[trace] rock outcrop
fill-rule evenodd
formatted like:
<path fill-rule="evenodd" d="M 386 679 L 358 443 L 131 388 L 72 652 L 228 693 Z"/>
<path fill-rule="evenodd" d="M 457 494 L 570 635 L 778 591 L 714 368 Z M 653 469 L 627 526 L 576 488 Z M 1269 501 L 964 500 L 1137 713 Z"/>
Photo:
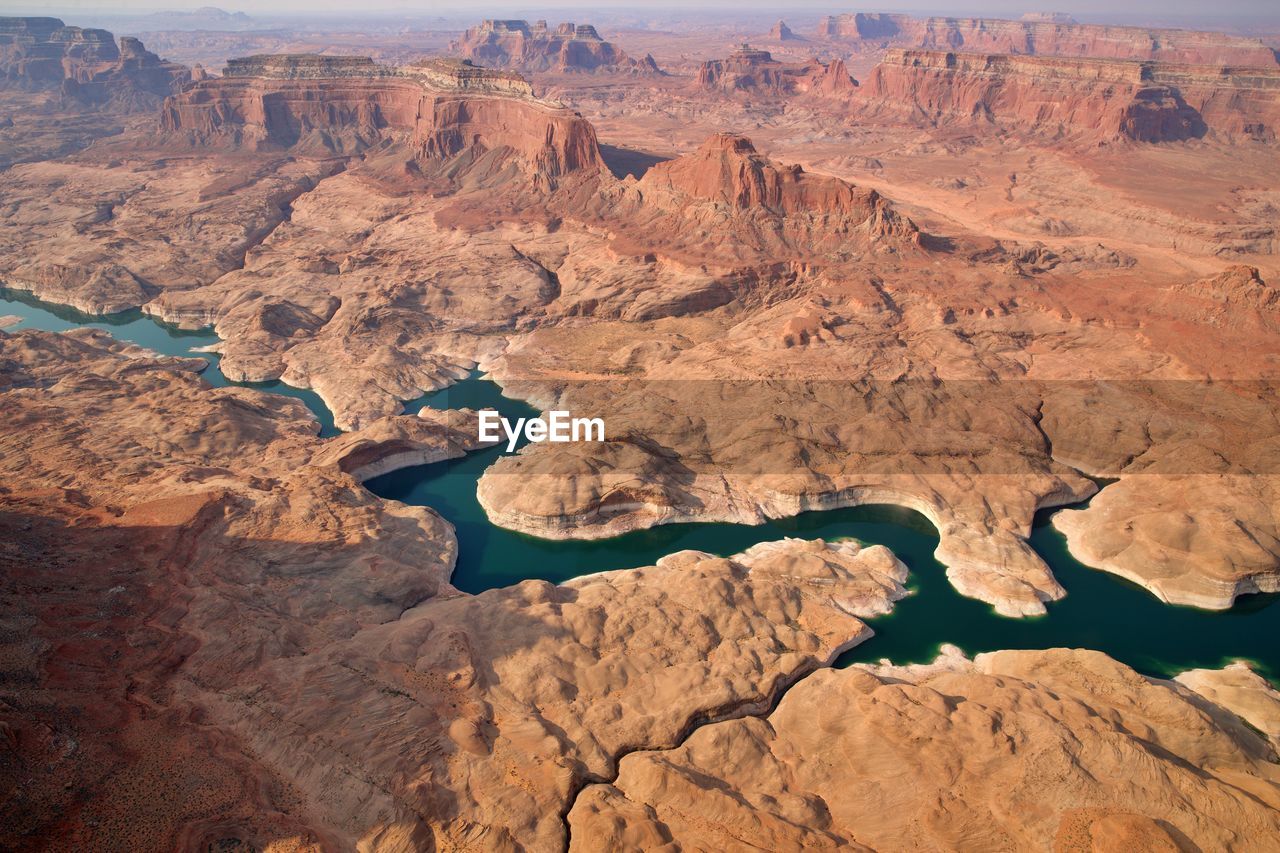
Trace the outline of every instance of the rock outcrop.
<path fill-rule="evenodd" d="M 540 179 L 547 180 L 575 172 L 596 172 L 601 166 L 593 127 L 574 112 L 533 98 L 525 80 L 509 73 L 482 69 L 467 63 L 431 60 L 403 68 L 381 66 L 364 57 L 291 55 L 250 57 L 231 61 L 224 76 L 201 81 L 165 102 L 161 115 L 161 129 L 170 142 L 203 147 L 241 147 L 325 155 L 360 153 L 383 141 L 402 143 L 414 156 L 439 162 L 466 152 L 475 160 L 487 152 L 509 152 Z"/>
<path fill-rule="evenodd" d="M 68 333 L 0 333 L 0 395 L 8 418 L 0 459 L 0 565 L 7 583 L 0 593 L 0 650 L 23 667 L 0 708 L 6 748 L 0 781 L 40 778 L 0 806 L 7 827 L 82 847 L 256 846 L 294 835 L 305 849 L 441 849 L 477 838 L 547 850 L 566 842 L 563 817 L 584 782 L 612 776 L 618 757 L 634 749 L 675 747 L 696 724 L 765 710 L 789 685 L 872 635 L 863 619 L 887 612 L 905 593 L 906 568 L 886 548 L 855 543 L 789 540 L 763 544 L 728 558 L 685 550 L 642 569 L 594 574 L 560 586 L 533 581 L 471 597 L 448 587 L 456 546 L 450 526 L 430 510 L 377 499 L 358 480 L 393 466 L 447 458 L 473 446 L 474 418 L 463 412 L 384 420 L 371 430 L 320 442 L 302 404 L 247 388 L 209 388 L 195 374 L 204 362 L 161 358 L 95 330 Z"/>
<path fill-rule="evenodd" d="M 702 727 L 675 750 L 633 753 L 621 760 L 616 781 L 584 788 L 569 815 L 573 850 L 636 848 L 729 849 L 747 838 L 762 848 L 794 850 L 849 846 L 861 849 L 990 849 L 1121 850 L 1238 849 L 1264 851 L 1280 830 L 1280 775 L 1275 744 L 1241 723 L 1227 703 L 1206 690 L 1209 701 L 1174 682 L 1148 679 L 1096 652 L 1058 649 L 1046 651 L 1004 651 L 913 667 L 859 667 L 819 672 L 790 690 L 768 719 L 743 719 Z M 1265 682 L 1240 686 L 1242 693 L 1263 694 Z M 1272 698 L 1265 730 L 1274 730 L 1277 710 Z"/>
<path fill-rule="evenodd" d="M 1275 51 L 1260 40 L 1213 32 L 1088 24 L 1037 19 L 1016 21 L 984 18 L 917 17 L 887 13 L 857 13 L 823 18 L 818 29 L 819 37 L 877 42 L 918 49 L 972 52 L 1158 61 L 1187 64 L 1276 68 L 1279 64 Z"/>
<path fill-rule="evenodd" d="M 652 167 L 639 182 L 639 188 L 653 201 L 684 211 L 694 211 L 698 203 L 725 206 L 732 210 L 782 218 L 819 217 L 848 223 L 851 229 L 866 228 L 873 237 L 917 238 L 918 232 L 912 222 L 893 212 L 887 201 L 875 191 L 863 189 L 836 178 L 807 173 L 800 166 L 779 164 L 758 153 L 748 138 L 733 134 L 717 134 L 708 139 L 696 152 Z"/>
<path fill-rule="evenodd" d="M 60 87 L 65 98 L 85 106 L 105 107 L 124 112 L 152 110 L 165 97 L 177 91 L 191 79 L 191 71 L 184 66 L 164 61 L 146 49 L 136 38 L 122 37 L 119 42 L 106 30 L 67 26 L 57 18 L 0 18 L 0 86 L 32 89 Z"/>
<path fill-rule="evenodd" d="M 639 74 L 659 74 L 659 70 L 651 55 L 636 60 L 613 44 L 602 39 L 592 25 L 562 23 L 552 31 L 543 20 L 531 26 L 525 20 L 485 20 L 479 25 L 468 29 L 460 40 L 451 45 L 451 50 L 463 57 L 484 65 L 512 68 L 530 72 L 623 72 Z"/>
<path fill-rule="evenodd" d="M 1228 139 L 1273 140 L 1280 120 L 1280 69 L 1218 69 L 1143 62 L 891 49 L 860 89 L 872 113 L 912 116 L 930 122 L 963 120 L 996 123 L 1051 137 L 1103 141 L 1121 139 L 1157 142 L 1198 138 L 1210 133 Z"/>
<path fill-rule="evenodd" d="M 773 41 L 796 41 L 802 39 L 793 32 L 784 21 L 780 19 L 774 25 L 771 29 L 769 35 L 769 39 Z"/>
<path fill-rule="evenodd" d="M 803 63 L 784 63 L 774 60 L 770 52 L 743 45 L 724 60 L 707 60 L 700 66 L 697 82 L 698 87 L 705 90 L 777 96 L 786 96 L 810 93 L 833 98 L 849 97 L 857 90 L 857 84 L 846 71 L 843 61 L 838 59 L 825 64 L 813 59 Z"/>

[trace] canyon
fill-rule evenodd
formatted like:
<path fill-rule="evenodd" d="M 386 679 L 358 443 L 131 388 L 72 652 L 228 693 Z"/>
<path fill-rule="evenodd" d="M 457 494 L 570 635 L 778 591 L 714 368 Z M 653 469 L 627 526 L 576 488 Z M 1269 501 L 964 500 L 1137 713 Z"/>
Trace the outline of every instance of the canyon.
<path fill-rule="evenodd" d="M 0 778 L 4 834 L 24 848 L 379 850 L 803 847 L 1261 848 L 1280 831 L 1280 703 L 1264 627 L 1225 658 L 1113 657 L 1087 649 L 930 650 L 927 658 L 873 662 L 932 570 L 957 601 L 1011 624 L 1051 622 L 1081 589 L 1045 557 L 1046 534 L 1116 589 L 1131 581 L 1150 602 L 1273 616 L 1280 585 L 1276 393 L 1280 355 L 1275 53 L 1253 38 L 1040 20 L 1015 22 L 860 14 L 830 20 L 801 40 L 779 21 L 767 50 L 747 48 L 746 32 L 618 33 L 619 44 L 672 43 L 638 61 L 589 26 L 486 20 L 437 53 L 381 62 L 363 51 L 228 56 L 215 76 L 162 61 L 130 39 L 45 19 L 0 19 L 4 102 L 46 108 L 60 132 L 92 119 L 94 138 L 65 149 L 20 120 L 0 136 L 0 312 L 0 431 Z M 678 525 L 761 524 L 809 513 L 885 503 L 919 513 L 936 565 L 907 550 L 811 531 L 727 549 L 674 549 L 628 569 L 589 558 Z M 476 403 L 439 404 L 437 394 L 485 378 L 535 414 L 560 410 L 607 423 L 605 440 L 492 448 Z M 499 530 L 580 546 L 589 561 L 508 567 L 510 583 L 472 586 L 457 568 Z M 377 477 L 463 477 L 448 466 L 492 458 L 466 482 L 483 524 L 449 503 L 378 498 Z M 178 356 L 126 342 L 122 318 L 162 331 Z M 22 311 L 76 309 L 71 332 L 37 331 Z M 281 382 L 310 392 L 307 403 L 246 384 Z"/>

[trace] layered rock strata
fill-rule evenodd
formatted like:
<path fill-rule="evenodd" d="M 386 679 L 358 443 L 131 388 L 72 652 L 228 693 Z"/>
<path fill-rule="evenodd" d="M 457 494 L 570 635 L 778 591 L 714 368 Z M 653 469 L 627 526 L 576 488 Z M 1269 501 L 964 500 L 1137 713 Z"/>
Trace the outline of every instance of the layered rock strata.
<path fill-rule="evenodd" d="M 381 66 L 364 57 L 330 57 L 310 55 L 253 56 L 231 62 L 224 77 L 202 81 L 165 102 L 161 115 L 161 130 L 170 140 L 196 146 L 284 149 L 313 154 L 354 154 L 385 140 L 403 143 L 420 157 L 442 161 L 468 150 L 477 158 L 484 151 L 511 151 L 522 164 L 545 179 L 573 172 L 595 171 L 601 167 L 593 128 L 575 112 L 533 99 L 527 83 L 512 74 L 481 69 L 465 63 L 434 60 L 403 68 Z"/>
<path fill-rule="evenodd" d="M 818 29 L 819 37 L 878 42 L 929 50 L 964 50 L 973 52 L 1156 61 L 1202 65 L 1248 66 L 1274 68 L 1280 65 L 1274 50 L 1260 40 L 1214 32 L 1101 25 L 1058 21 L 936 17 L 921 18 L 889 13 L 857 13 L 823 18 Z"/>
<path fill-rule="evenodd" d="M 742 92 L 780 96 L 810 93 L 833 97 L 846 97 L 856 90 L 857 84 L 846 71 L 843 61 L 837 59 L 825 64 L 814 60 L 804 63 L 784 63 L 774 60 L 768 51 L 751 48 L 745 44 L 722 60 L 708 60 L 700 66 L 697 81 L 697 87 L 708 91 Z"/>
<path fill-rule="evenodd" d="M 576 72 L 619 71 L 643 74 L 658 74 L 658 68 L 651 55 L 636 60 L 613 44 L 602 39 L 592 25 L 562 23 L 553 30 L 542 20 L 531 26 L 524 20 L 485 20 L 479 25 L 468 29 L 460 40 L 451 45 L 451 50 L 461 56 L 484 65 L 513 68 L 534 72 Z"/>
<path fill-rule="evenodd" d="M 153 110 L 161 99 L 175 92 L 192 79 L 190 69 L 161 59 L 147 50 L 137 38 L 123 37 L 118 42 L 107 30 L 70 27 L 57 18 L 0 18 L 0 86 L 26 89 L 61 88 L 64 97 L 83 105 L 104 106 L 126 111 Z"/>
<path fill-rule="evenodd" d="M 1210 133 L 1223 137 L 1273 141 L 1280 118 L 1280 69 L 1237 69 L 1182 66 L 1114 60 L 1075 59 L 891 49 L 861 88 L 871 112 L 915 117 L 931 122 L 963 120 L 991 122 L 1054 137 L 1157 142 L 1198 138 Z"/>

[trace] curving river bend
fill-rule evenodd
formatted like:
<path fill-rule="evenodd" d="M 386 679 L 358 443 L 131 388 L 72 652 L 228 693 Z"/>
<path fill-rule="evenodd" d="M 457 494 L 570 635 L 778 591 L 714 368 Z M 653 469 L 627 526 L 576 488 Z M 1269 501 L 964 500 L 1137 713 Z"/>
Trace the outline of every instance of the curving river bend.
<path fill-rule="evenodd" d="M 476 481 L 501 452 L 491 447 L 456 460 L 403 469 L 370 480 L 364 485 L 381 497 L 434 508 L 456 527 L 460 555 L 451 581 L 459 588 L 474 593 L 536 577 L 555 582 L 598 571 L 650 565 L 661 556 L 688 548 L 726 555 L 784 536 L 832 539 L 846 537 L 887 546 L 909 567 L 912 595 L 896 604 L 891 614 L 871 620 L 876 636 L 842 655 L 838 664 L 889 659 L 896 663 L 929 662 L 943 643 L 952 643 L 970 654 L 1009 648 L 1085 647 L 1101 650 L 1147 674 L 1166 677 L 1194 667 L 1215 667 L 1243 658 L 1273 682 L 1280 681 L 1280 595 L 1245 595 L 1230 611 L 1214 612 L 1164 604 L 1142 588 L 1114 576 L 1082 566 L 1067 551 L 1064 538 L 1049 523 L 1052 510 L 1039 515 L 1030 542 L 1069 593 L 1062 601 L 1049 604 L 1046 616 L 1017 619 L 997 616 L 987 604 L 958 595 L 945 578 L 945 568 L 932 557 L 939 537 L 925 517 L 901 507 L 871 506 L 814 512 L 757 525 L 710 523 L 668 525 L 597 541 L 550 541 L 490 525 L 476 498 Z M 89 315 L 0 289 L 0 315 L 13 314 L 24 318 L 17 327 L 58 331 L 88 325 L 167 355 L 186 356 L 219 340 L 211 331 L 181 331 L 134 311 L 103 317 Z M 536 414 L 527 404 L 502 397 L 497 386 L 474 375 L 456 385 L 408 404 L 407 409 L 493 406 L 509 417 Z M 216 354 L 202 354 L 212 363 L 202 376 L 213 385 L 245 384 L 302 399 L 321 421 L 323 437 L 335 434 L 332 416 L 316 394 L 279 383 L 230 383 L 218 370 Z"/>

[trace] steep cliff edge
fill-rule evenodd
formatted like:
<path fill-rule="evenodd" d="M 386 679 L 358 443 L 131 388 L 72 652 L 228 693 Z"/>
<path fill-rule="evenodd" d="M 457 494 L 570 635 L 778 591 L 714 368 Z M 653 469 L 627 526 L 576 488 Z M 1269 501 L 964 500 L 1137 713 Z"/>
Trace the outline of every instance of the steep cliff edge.
<path fill-rule="evenodd" d="M 60 19 L 39 17 L 0 17 L 0 88 L 37 89 L 61 88 L 65 97 L 87 106 L 105 106 L 121 111 L 147 111 L 155 108 L 165 96 L 175 92 L 192 79 L 192 72 L 187 67 L 160 59 L 135 38 L 121 37 L 118 44 L 114 36 L 106 30 L 66 26 Z"/>
<path fill-rule="evenodd" d="M 532 98 L 528 84 L 517 75 L 483 69 L 464 62 L 428 61 L 405 67 L 381 66 L 364 57 L 330 57 L 310 55 L 270 55 L 231 60 L 223 77 L 201 81 L 165 102 L 160 119 L 162 132 L 170 142 L 200 146 L 282 149 L 321 156 L 355 154 L 387 140 L 405 144 L 415 156 L 430 160 L 449 159 L 467 150 L 477 156 L 486 151 L 508 150 L 523 164 L 545 178 L 602 168 L 592 125 L 570 110 Z"/>
<path fill-rule="evenodd" d="M 1088 24 L 1040 19 L 1018 21 L 986 18 L 931 17 L 919 18 L 901 14 L 877 13 L 856 13 L 823 18 L 817 31 L 820 38 L 877 42 L 912 48 L 1051 56 L 1149 60 L 1190 64 L 1274 67 L 1280 65 L 1273 50 L 1258 39 L 1234 36 L 1223 33 L 1173 29 Z"/>
<path fill-rule="evenodd" d="M 1146 142 L 1174 141 L 1212 135 L 1228 139 L 1273 140 L 1280 117 L 1280 69 L 1236 69 L 1116 60 L 1084 59 L 891 49 L 861 88 L 871 114 L 910 115 L 929 122 L 963 119 L 1000 124 L 1058 137 L 1075 137 L 1093 141 L 1124 139 Z"/>

